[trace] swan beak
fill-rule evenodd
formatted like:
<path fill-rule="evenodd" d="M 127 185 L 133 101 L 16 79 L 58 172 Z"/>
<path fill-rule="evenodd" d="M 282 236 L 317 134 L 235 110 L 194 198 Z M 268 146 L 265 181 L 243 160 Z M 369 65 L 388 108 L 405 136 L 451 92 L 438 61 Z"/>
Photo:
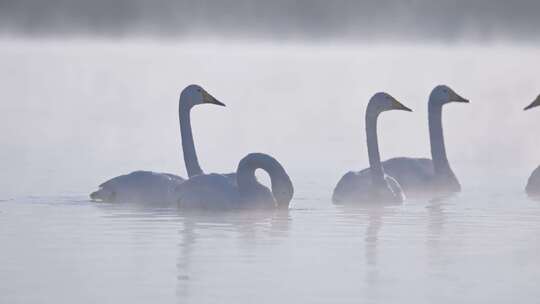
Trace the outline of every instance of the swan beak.
<path fill-rule="evenodd" d="M 540 95 L 538 98 L 529 105 L 524 108 L 524 110 L 528 110 L 535 107 L 540 106 Z"/>
<path fill-rule="evenodd" d="M 222 106 L 226 106 L 225 104 L 221 102 L 205 91 L 202 91 L 203 99 L 205 103 L 208 103 L 217 105 Z"/>
<path fill-rule="evenodd" d="M 470 101 L 468 99 L 464 98 L 456 93 L 455 92 L 451 92 L 451 96 L 450 96 L 452 101 L 457 102 L 466 103 L 470 103 Z"/>
<path fill-rule="evenodd" d="M 407 107 L 398 101 L 396 100 L 394 100 L 394 109 L 399 110 L 407 111 L 409 112 L 413 112 L 413 110 Z"/>

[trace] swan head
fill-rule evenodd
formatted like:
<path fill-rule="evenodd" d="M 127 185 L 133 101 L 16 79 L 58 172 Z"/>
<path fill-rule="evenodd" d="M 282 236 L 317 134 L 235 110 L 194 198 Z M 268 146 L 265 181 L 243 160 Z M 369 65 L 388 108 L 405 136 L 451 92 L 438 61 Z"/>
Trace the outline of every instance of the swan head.
<path fill-rule="evenodd" d="M 211 95 L 199 85 L 192 84 L 183 89 L 180 96 L 180 104 L 186 106 L 190 108 L 196 105 L 203 104 L 212 104 L 221 106 L 225 106 L 225 104 L 221 102 Z"/>
<path fill-rule="evenodd" d="M 533 102 L 526 107 L 525 106 L 524 110 L 528 110 L 535 107 L 540 106 L 540 94 Z"/>
<path fill-rule="evenodd" d="M 448 103 L 452 102 L 469 103 L 468 99 L 464 98 L 458 94 L 449 87 L 445 85 L 437 85 L 432 91 L 430 97 L 430 103 L 435 103 L 441 105 L 441 106 Z"/>
<path fill-rule="evenodd" d="M 385 111 L 396 110 L 400 110 L 412 112 L 412 110 L 404 105 L 398 101 L 393 97 L 387 93 L 379 92 L 374 95 L 370 100 L 367 112 L 370 113 L 378 114 Z"/>
<path fill-rule="evenodd" d="M 274 178 L 272 181 L 272 193 L 275 199 L 278 208 L 282 208 L 287 209 L 291 200 L 292 200 L 294 194 L 294 190 L 292 182 L 284 169 L 281 173 L 279 178 Z"/>

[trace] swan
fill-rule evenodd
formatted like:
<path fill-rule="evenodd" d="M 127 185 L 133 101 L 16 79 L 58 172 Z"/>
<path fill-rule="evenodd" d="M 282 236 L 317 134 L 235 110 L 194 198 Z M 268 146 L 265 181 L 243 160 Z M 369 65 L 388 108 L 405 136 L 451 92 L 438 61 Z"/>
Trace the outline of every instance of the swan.
<path fill-rule="evenodd" d="M 525 189 L 527 194 L 531 197 L 540 197 L 540 166 L 538 166 L 532 173 L 528 180 L 527 184 Z M 524 110 L 528 110 L 538 106 L 540 106 L 540 94 L 531 104 L 524 108 Z"/>
<path fill-rule="evenodd" d="M 434 88 L 430 95 L 428 103 L 428 114 L 430 141 L 432 159 L 424 158 L 418 158 L 400 157 L 387 160 L 383 162 L 383 167 L 386 173 L 396 179 L 401 186 L 408 197 L 429 197 L 454 193 L 459 192 L 461 188 L 459 181 L 450 166 L 447 158 L 443 134 L 442 123 L 442 106 L 450 102 L 469 103 L 469 101 L 456 93 L 446 85 L 439 85 Z"/>
<path fill-rule="evenodd" d="M 203 174 L 194 176 L 178 186 L 176 190 L 176 199 L 181 209 L 191 209 L 220 210 L 254 208 L 280 208 L 287 209 L 294 193 L 293 185 L 283 166 L 274 158 L 266 154 L 260 153 L 250 153 L 239 162 L 236 173 L 237 184 L 231 183 L 229 177 L 221 174 Z M 271 190 L 257 181 L 255 174 L 256 169 L 261 169 L 267 172 L 271 181 Z"/>
<path fill-rule="evenodd" d="M 90 198 L 95 201 L 118 202 L 164 203 L 169 203 L 174 202 L 174 191 L 178 185 L 184 182 L 184 178 L 172 174 L 147 171 L 136 171 L 129 174 L 116 177 L 105 182 L 100 185 L 98 190 L 90 194 Z M 179 117 L 181 138 L 184 160 L 188 175 L 190 177 L 203 173 L 198 161 L 192 134 L 190 118 L 190 111 L 194 106 L 202 104 L 212 104 L 222 106 L 226 106 L 215 98 L 198 85 L 189 85 L 181 91 L 179 102 Z"/>
<path fill-rule="evenodd" d="M 351 171 L 345 174 L 339 181 L 334 190 L 332 199 L 335 204 L 379 202 L 388 203 L 401 203 L 404 199 L 403 192 L 398 182 L 390 176 L 385 174 L 380 159 L 377 135 L 377 120 L 380 113 L 391 110 L 402 110 L 412 112 L 412 110 L 408 108 L 386 93 L 377 93 L 369 101 L 366 112 L 365 117 L 367 144 L 370 167 L 358 172 Z"/>

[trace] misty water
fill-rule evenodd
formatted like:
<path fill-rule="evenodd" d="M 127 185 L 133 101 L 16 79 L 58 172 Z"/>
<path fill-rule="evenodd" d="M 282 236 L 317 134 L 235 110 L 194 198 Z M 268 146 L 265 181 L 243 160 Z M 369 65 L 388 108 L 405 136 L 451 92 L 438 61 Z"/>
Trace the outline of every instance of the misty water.
<path fill-rule="evenodd" d="M 539 112 L 521 110 L 540 93 L 538 48 L 534 46 L 476 45 L 304 44 L 198 42 L 161 43 L 138 40 L 120 42 L 76 40 L 70 41 L 5 40 L 0 41 L 0 131 L 2 170 L 0 182 L 0 303 L 146 303 L 150 302 L 207 303 L 485 303 L 532 302 L 540 296 L 537 283 L 540 279 L 540 203 L 526 198 L 523 189 L 529 175 L 540 162 Z M 174 173 L 186 176 L 181 155 L 177 113 L 179 91 L 190 83 L 199 83 L 228 107 L 200 106 L 193 111 L 192 122 L 199 158 L 205 172 L 232 172 L 245 154 L 257 151 L 271 154 L 285 166 L 295 184 L 295 196 L 288 211 L 200 213 L 186 213 L 173 206 L 94 203 L 87 195 L 108 178 L 140 169 Z M 444 128 L 449 159 L 464 188 L 459 195 L 434 201 L 408 200 L 401 205 L 354 208 L 335 207 L 330 200 L 332 189 L 345 171 L 367 167 L 363 112 L 370 95 L 384 89 L 416 112 L 383 113 L 378 125 L 382 159 L 398 156 L 428 156 L 427 99 L 431 88 L 440 83 L 448 84 L 459 94 L 471 100 L 470 104 L 451 104 L 444 108 Z"/>

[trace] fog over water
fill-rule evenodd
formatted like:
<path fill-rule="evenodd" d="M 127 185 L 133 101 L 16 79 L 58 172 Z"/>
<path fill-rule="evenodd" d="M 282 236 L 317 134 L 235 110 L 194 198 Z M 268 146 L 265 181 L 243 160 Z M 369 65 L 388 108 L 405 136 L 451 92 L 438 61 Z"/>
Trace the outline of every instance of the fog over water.
<path fill-rule="evenodd" d="M 530 172 L 539 162 L 535 129 L 537 119 L 534 111 L 522 112 L 523 107 L 536 97 L 540 82 L 536 76 L 539 60 L 536 47 L 496 45 L 485 46 L 405 45 L 325 45 L 291 44 L 286 45 L 233 43 L 227 45 L 207 43 L 161 43 L 77 41 L 73 42 L 17 41 L 3 40 L 2 45 L 2 113 L 8 113 L 1 122 L 2 158 L 10 160 L 4 168 L 2 193 L 9 195 L 39 193 L 88 192 L 104 178 L 138 169 L 147 169 L 185 174 L 180 149 L 177 111 L 179 91 L 189 83 L 200 83 L 229 107 L 200 106 L 194 110 L 193 127 L 202 165 L 207 171 L 228 172 L 234 169 L 241 157 L 250 152 L 259 151 L 275 154 L 292 172 L 293 177 L 302 176 L 306 170 L 329 177 L 328 194 L 337 178 L 348 169 L 366 167 L 367 163 L 363 115 L 368 99 L 377 91 L 387 91 L 416 111 L 412 113 L 386 113 L 379 120 L 382 158 L 397 156 L 429 156 L 427 121 L 427 100 L 432 87 L 443 82 L 471 100 L 471 104 L 451 104 L 444 108 L 444 126 L 450 160 L 466 186 L 472 183 L 510 182 L 521 188 Z M 482 180 L 468 179 L 468 172 L 482 174 Z M 516 179 L 501 176 L 502 172 L 515 175 Z"/>
<path fill-rule="evenodd" d="M 406 0 L 362 1 L 347 0 L 329 1 L 319 0 L 275 1 L 253 0 L 206 1 L 166 0 L 150 1 L 134 0 L 94 1 L 74 0 L 70 1 L 60 0 L 39 1 L 35 0 L 0 1 L 0 28 L 2 32 L 31 35 L 59 35 L 138 36 L 182 38 L 203 36 L 266 39 L 299 39 L 384 40 L 388 39 L 403 41 L 422 39 L 441 41 L 472 40 L 503 40 L 538 41 L 540 25 L 538 14 L 540 2 L 532 0 L 505 1 L 501 0 L 451 1 Z"/>
<path fill-rule="evenodd" d="M 540 164 L 540 110 L 522 111 L 540 92 L 539 2 L 535 1 L 306 1 L 62 1 L 0 1 L 0 265 L 0 303 L 387 303 L 530 303 L 539 299 L 540 203 L 526 197 L 524 188 L 531 171 Z M 192 111 L 192 126 L 199 160 L 205 172 L 232 172 L 242 157 L 251 152 L 266 152 L 281 162 L 294 182 L 295 194 L 288 211 L 257 212 L 190 213 L 173 206 L 95 203 L 87 195 L 106 179 L 140 169 L 186 175 L 180 145 L 178 102 L 180 91 L 191 83 L 199 84 L 228 107 L 198 106 Z M 440 200 L 406 200 L 403 204 L 343 208 L 330 203 L 331 192 L 344 172 L 368 167 L 364 114 L 369 98 L 377 91 L 386 91 L 415 112 L 392 111 L 379 116 L 379 141 L 382 160 L 397 156 L 430 156 L 426 105 L 431 89 L 445 83 L 472 103 L 445 105 L 442 115 L 448 158 L 463 187 L 461 194 Z M 258 171 L 260 179 L 268 186 L 268 176 Z"/>

